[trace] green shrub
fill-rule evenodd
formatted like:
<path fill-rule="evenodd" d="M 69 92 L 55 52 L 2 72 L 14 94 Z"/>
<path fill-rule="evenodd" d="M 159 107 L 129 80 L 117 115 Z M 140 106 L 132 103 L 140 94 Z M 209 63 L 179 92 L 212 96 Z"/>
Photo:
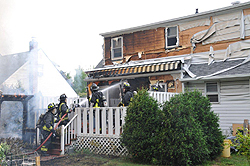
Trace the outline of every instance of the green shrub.
<path fill-rule="evenodd" d="M 8 144 L 4 142 L 5 143 L 1 143 L 0 146 L 0 164 L 5 164 L 5 158 L 7 153 L 9 152 L 10 148 Z"/>
<path fill-rule="evenodd" d="M 127 109 L 127 114 L 125 120 L 124 130 L 122 134 L 121 141 L 126 147 L 128 151 L 132 158 L 141 162 L 148 163 L 153 163 L 156 157 L 155 156 L 157 149 L 159 139 L 158 137 L 161 124 L 160 115 L 161 111 L 158 106 L 157 102 L 151 97 L 149 95 L 146 89 L 141 89 L 143 90 L 139 90 L 137 95 L 135 95 L 133 100 L 130 104 Z"/>
<path fill-rule="evenodd" d="M 211 161 L 221 155 L 223 148 L 223 144 L 224 136 L 223 136 L 221 131 L 219 128 L 219 117 L 212 111 L 211 110 L 211 104 L 208 98 L 201 95 L 203 94 L 197 90 L 194 91 L 186 93 L 182 96 L 189 100 L 187 104 L 191 105 L 190 106 L 190 111 L 194 112 L 195 117 L 199 122 L 200 123 L 203 130 L 204 134 L 206 137 L 207 147 L 209 151 L 209 155 Z"/>
<path fill-rule="evenodd" d="M 151 97 L 149 95 L 146 89 L 142 89 L 138 93 L 127 109 L 127 115 L 125 119 L 126 122 L 124 127 L 124 131 L 122 135 L 121 140 L 128 150 L 133 159 L 146 163 L 168 165 L 193 165 L 200 164 L 208 160 L 218 157 L 221 153 L 223 149 L 223 138 L 221 130 L 219 129 L 218 116 L 211 111 L 211 105 L 207 97 L 204 97 L 198 90 L 177 95 L 163 105 L 162 110 L 159 107 L 158 103 Z"/>
<path fill-rule="evenodd" d="M 163 126 L 161 134 L 161 144 L 158 148 L 159 155 L 158 161 L 162 162 L 159 164 L 180 165 L 194 165 L 202 163 L 209 158 L 209 151 L 207 147 L 207 141 L 206 143 L 207 137 L 203 131 L 201 122 L 198 121 L 196 113 L 194 110 L 194 106 L 191 104 L 193 99 L 192 95 L 195 95 L 191 92 L 177 95 L 174 97 L 172 97 L 170 101 L 165 103 L 163 107 L 164 116 L 163 119 Z"/>
<path fill-rule="evenodd" d="M 246 127 L 245 129 L 245 134 L 242 134 L 242 132 L 237 132 L 236 139 L 234 141 L 233 146 L 235 146 L 238 151 L 237 150 L 237 154 L 246 156 L 249 164 L 250 164 L 250 134 L 248 129 Z"/>

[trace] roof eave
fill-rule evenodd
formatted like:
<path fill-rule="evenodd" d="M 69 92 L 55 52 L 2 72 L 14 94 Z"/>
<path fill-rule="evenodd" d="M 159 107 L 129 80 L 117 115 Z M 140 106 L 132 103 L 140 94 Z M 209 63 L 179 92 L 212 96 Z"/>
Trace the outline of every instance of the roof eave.
<path fill-rule="evenodd" d="M 244 74 L 228 75 L 220 76 L 206 77 L 198 79 L 196 78 L 183 78 L 179 80 L 184 83 L 187 82 L 192 82 L 201 81 L 216 80 L 224 80 L 228 79 L 232 80 L 232 78 L 236 80 L 237 79 L 247 78 L 249 77 L 250 79 L 250 73 L 246 73 L 248 74 Z"/>
<path fill-rule="evenodd" d="M 217 15 L 229 13 L 233 12 L 231 11 L 234 10 L 240 10 L 248 8 L 250 8 L 250 2 L 244 2 L 246 3 L 241 3 L 239 4 L 226 7 L 212 10 L 199 13 L 181 17 L 176 18 L 168 20 L 158 22 L 144 25 L 130 28 L 114 31 L 110 32 L 102 33 L 100 35 L 106 38 L 106 37 L 110 37 L 119 36 L 119 35 L 133 33 L 133 32 L 146 30 L 159 28 L 160 27 L 164 27 L 176 24 L 183 22 L 186 22 L 204 18 L 212 16 L 216 14 Z"/>

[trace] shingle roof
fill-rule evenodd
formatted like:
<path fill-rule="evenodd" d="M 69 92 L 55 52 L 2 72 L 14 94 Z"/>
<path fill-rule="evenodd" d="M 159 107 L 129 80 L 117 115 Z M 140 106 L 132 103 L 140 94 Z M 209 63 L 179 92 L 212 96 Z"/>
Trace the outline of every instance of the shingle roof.
<path fill-rule="evenodd" d="M 235 66 L 243 62 L 245 60 L 243 59 L 240 59 L 236 60 L 231 60 L 215 62 L 212 64 L 208 65 L 207 63 L 199 64 L 191 64 L 191 66 L 189 68 L 190 71 L 198 77 L 202 76 L 206 76 L 222 70 L 225 69 Z M 236 74 L 249 74 L 250 72 L 250 62 L 248 62 L 239 66 L 229 70 L 216 75 L 217 76 L 238 75 Z M 184 78 L 192 78 L 187 74 L 185 74 Z"/>
<path fill-rule="evenodd" d="M 10 55 L 0 56 L 0 84 L 1 84 L 7 79 L 16 71 L 23 65 L 28 61 L 29 52 L 24 52 L 22 53 L 12 54 Z"/>

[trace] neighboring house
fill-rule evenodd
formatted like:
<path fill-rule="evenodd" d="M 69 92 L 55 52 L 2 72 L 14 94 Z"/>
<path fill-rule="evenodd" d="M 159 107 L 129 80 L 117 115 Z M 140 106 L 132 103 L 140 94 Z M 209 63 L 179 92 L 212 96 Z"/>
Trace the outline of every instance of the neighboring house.
<path fill-rule="evenodd" d="M 248 55 L 250 55 L 250 2 L 245 2 L 218 9 L 159 22 L 126 29 L 101 34 L 104 38 L 104 56 L 102 62 L 97 68 L 86 72 L 88 76 L 87 80 L 89 88 L 93 82 L 97 84 L 101 87 L 109 86 L 121 80 L 128 80 L 134 91 L 138 87 L 144 86 L 148 88 L 158 81 L 163 85 L 162 91 L 169 92 L 183 92 L 185 88 L 201 90 L 204 95 L 208 95 L 212 103 L 212 108 L 214 112 L 219 114 L 220 120 L 220 126 L 225 134 L 230 132 L 233 123 L 243 123 L 244 119 L 250 115 L 250 91 Z"/>
<path fill-rule="evenodd" d="M 26 131 L 31 131 L 27 129 L 34 129 L 37 120 L 40 114 L 46 111 L 48 104 L 52 102 L 59 103 L 58 99 L 61 94 L 65 93 L 69 98 L 74 99 L 78 97 L 76 93 L 68 83 L 63 77 L 55 66 L 52 62 L 43 51 L 42 49 L 39 49 L 36 41 L 32 40 L 30 43 L 30 50 L 27 52 L 19 53 L 8 55 L 0 55 L 0 88 L 3 94 L 0 100 L 0 120 L 5 121 L 5 118 L 12 114 L 12 107 L 14 103 L 8 102 L 11 101 L 22 102 L 23 107 L 16 108 L 14 116 L 18 119 L 18 118 L 23 120 L 18 123 L 23 125 L 22 130 L 23 130 L 22 135 L 24 137 Z M 68 102 L 69 104 L 73 101 L 69 100 Z M 0 125 L 1 128 L 1 122 Z"/>

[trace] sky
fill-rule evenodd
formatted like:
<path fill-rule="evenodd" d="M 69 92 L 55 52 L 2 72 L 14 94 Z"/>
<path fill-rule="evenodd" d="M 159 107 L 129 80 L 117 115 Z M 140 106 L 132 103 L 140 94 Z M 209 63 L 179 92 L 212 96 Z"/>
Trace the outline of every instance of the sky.
<path fill-rule="evenodd" d="M 5 55 L 29 51 L 29 42 L 34 36 L 38 42 L 39 46 L 53 62 L 57 64 L 59 69 L 71 74 L 71 76 L 75 76 L 75 69 L 81 68 L 85 70 L 90 70 L 100 62 L 103 56 L 102 46 L 105 39 L 99 34 L 143 25 L 194 14 L 197 8 L 199 12 L 203 12 L 224 7 L 230 6 L 234 0 L 211 0 L 207 1 L 195 0 L 176 0 L 172 1 L 166 0 L 156 0 L 152 1 L 140 0 L 79 0 L 0 0 L 0 54 Z M 241 4 L 248 1 L 240 0 Z"/>

